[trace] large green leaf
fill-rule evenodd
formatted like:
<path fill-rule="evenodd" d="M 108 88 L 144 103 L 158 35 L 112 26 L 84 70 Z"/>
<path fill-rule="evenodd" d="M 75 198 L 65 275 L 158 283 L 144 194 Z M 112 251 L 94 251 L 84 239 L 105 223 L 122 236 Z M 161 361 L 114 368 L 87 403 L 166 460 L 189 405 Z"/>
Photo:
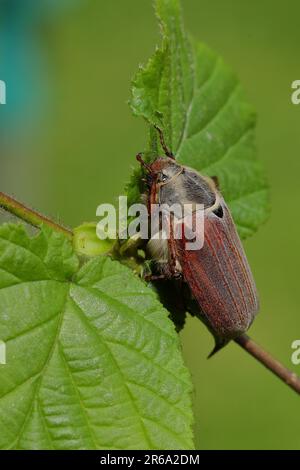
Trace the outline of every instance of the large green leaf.
<path fill-rule="evenodd" d="M 182 21 L 179 0 L 156 0 L 156 11 L 162 27 L 163 43 L 145 67 L 140 69 L 133 80 L 131 106 L 135 115 L 144 117 L 150 125 L 155 124 L 163 129 L 167 143 L 179 162 L 211 176 L 218 176 L 221 190 L 232 211 L 241 236 L 245 237 L 252 234 L 267 217 L 269 207 L 266 183 L 261 167 L 256 158 L 254 135 L 256 119 L 253 109 L 248 103 L 237 78 L 221 58 L 207 47 L 194 41 L 187 36 Z M 147 156 L 149 160 L 162 153 L 156 134 L 152 127 Z M 137 170 L 128 188 L 128 194 L 131 201 L 138 198 L 140 172 Z"/>
<path fill-rule="evenodd" d="M 78 270 L 78 261 L 68 240 L 46 228 L 36 237 L 30 239 L 21 225 L 2 225 L 0 229 L 0 339 L 5 342 L 7 349 L 7 365 L 0 365 L 0 449 L 188 449 L 193 448 L 191 426 L 192 417 L 190 396 L 191 388 L 190 378 L 181 358 L 179 342 L 172 323 L 153 292 L 128 269 L 106 257 L 95 258 Z"/>

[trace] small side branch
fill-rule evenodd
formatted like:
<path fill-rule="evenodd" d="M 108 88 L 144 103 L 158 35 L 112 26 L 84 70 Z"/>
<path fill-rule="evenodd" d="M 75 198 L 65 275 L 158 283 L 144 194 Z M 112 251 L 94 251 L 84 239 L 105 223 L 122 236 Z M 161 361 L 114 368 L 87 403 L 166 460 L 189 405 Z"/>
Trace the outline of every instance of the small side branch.
<path fill-rule="evenodd" d="M 39 228 L 43 224 L 47 225 L 56 231 L 62 233 L 70 239 L 72 239 L 73 235 L 72 231 L 55 222 L 49 218 L 43 215 L 19 202 L 10 196 L 0 191 L 0 207 L 19 218 L 33 226 Z"/>
<path fill-rule="evenodd" d="M 235 338 L 235 342 L 279 378 L 295 391 L 296 393 L 300 394 L 300 378 L 294 373 L 285 367 L 278 361 L 272 357 L 269 353 L 264 350 L 257 344 L 247 335 L 243 335 L 236 339 Z"/>

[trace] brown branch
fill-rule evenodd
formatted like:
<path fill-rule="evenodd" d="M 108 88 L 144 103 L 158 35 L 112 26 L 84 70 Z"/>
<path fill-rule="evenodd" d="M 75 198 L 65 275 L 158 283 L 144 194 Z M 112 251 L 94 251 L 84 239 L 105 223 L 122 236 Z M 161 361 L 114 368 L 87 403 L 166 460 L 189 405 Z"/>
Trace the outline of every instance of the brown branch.
<path fill-rule="evenodd" d="M 72 239 L 73 235 L 72 231 L 55 222 L 49 218 L 32 209 L 17 201 L 13 198 L 2 192 L 0 192 L 0 207 L 19 218 L 35 227 L 40 228 L 42 224 L 44 224 L 50 227 L 54 230 L 58 232 L 62 233 L 70 239 Z"/>
<path fill-rule="evenodd" d="M 264 350 L 257 344 L 247 335 L 243 335 L 236 339 L 235 338 L 235 342 L 279 378 L 295 391 L 296 393 L 300 394 L 300 378 L 294 373 L 285 367 L 278 361 L 272 357 L 269 353 Z"/>

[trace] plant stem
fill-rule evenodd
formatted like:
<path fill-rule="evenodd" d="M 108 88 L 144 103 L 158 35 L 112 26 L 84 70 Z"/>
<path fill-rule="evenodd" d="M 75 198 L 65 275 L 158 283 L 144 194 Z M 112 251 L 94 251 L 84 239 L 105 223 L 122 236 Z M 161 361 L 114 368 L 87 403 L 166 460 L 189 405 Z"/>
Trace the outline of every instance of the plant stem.
<path fill-rule="evenodd" d="M 300 394 L 300 378 L 294 373 L 285 367 L 278 361 L 272 357 L 269 353 L 264 350 L 257 344 L 247 335 L 243 335 L 234 340 L 235 342 L 251 355 L 259 361 L 263 365 L 284 382 L 290 387 L 297 393 Z"/>
<path fill-rule="evenodd" d="M 13 198 L 2 192 L 0 192 L 0 205 L 3 209 L 35 227 L 40 228 L 42 224 L 44 224 L 50 227 L 54 230 L 58 232 L 62 233 L 70 239 L 72 239 L 73 235 L 72 231 L 66 228 L 34 210 L 17 201 Z"/>

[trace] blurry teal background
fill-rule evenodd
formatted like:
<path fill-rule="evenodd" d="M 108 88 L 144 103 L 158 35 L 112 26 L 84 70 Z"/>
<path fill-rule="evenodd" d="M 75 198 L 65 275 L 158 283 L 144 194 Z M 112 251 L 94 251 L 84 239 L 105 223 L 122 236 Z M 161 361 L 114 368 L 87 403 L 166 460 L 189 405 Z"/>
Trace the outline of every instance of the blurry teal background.
<path fill-rule="evenodd" d="M 7 79 L 7 106 L 0 106 L 0 190 L 11 193 L 35 207 L 74 226 L 85 220 L 94 220 L 97 205 L 103 202 L 114 202 L 129 177 L 136 153 L 143 149 L 146 137 L 144 123 L 132 117 L 126 102 L 129 96 L 130 79 L 139 65 L 150 56 L 159 37 L 151 0 L 118 0 L 111 2 L 100 0 L 55 1 L 47 0 L 0 0 L 0 79 Z M 219 52 L 238 74 L 258 112 L 258 143 L 260 158 L 264 161 L 272 189 L 272 214 L 268 223 L 251 239 L 246 242 L 246 248 L 261 296 L 261 311 L 250 334 L 299 375 L 300 366 L 293 366 L 290 361 L 292 340 L 300 339 L 299 282 L 299 250 L 300 228 L 299 214 L 300 136 L 300 106 L 291 105 L 291 82 L 300 78 L 299 46 L 300 42 L 299 16 L 300 4 L 298 0 L 279 2 L 268 0 L 182 0 L 187 26 L 193 34 Z M 184 355 L 192 374 L 195 387 L 194 399 L 197 449 L 300 449 L 300 404 L 297 396 L 233 343 L 208 362 L 206 358 L 214 343 L 206 329 L 195 319 L 189 319 L 182 335 Z"/>

